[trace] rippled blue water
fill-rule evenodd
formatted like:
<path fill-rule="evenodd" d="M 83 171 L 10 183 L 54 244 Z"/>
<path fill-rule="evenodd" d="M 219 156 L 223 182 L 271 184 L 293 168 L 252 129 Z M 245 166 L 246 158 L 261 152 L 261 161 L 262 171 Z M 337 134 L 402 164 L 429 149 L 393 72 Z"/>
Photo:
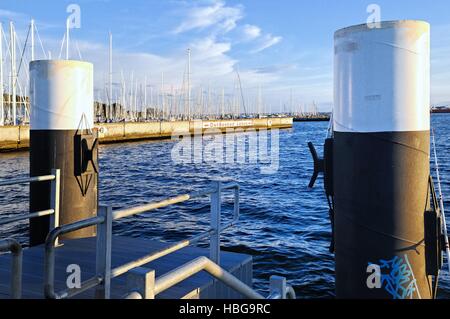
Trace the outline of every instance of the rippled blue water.
<path fill-rule="evenodd" d="M 311 192 L 307 187 L 312 171 L 312 163 L 307 146 L 307 141 L 312 141 L 318 146 L 322 144 L 326 134 L 327 123 L 295 123 L 294 129 L 280 131 L 280 169 L 275 175 L 263 175 L 260 171 L 260 165 L 219 165 L 207 164 L 174 165 L 171 159 L 171 151 L 175 142 L 146 142 L 101 146 L 100 159 L 101 173 L 100 198 L 103 203 L 108 203 L 117 208 L 140 204 L 199 189 L 207 185 L 211 179 L 239 181 L 241 188 L 241 217 L 239 226 L 226 232 L 223 236 L 223 247 L 227 250 L 246 253 L 254 256 L 255 288 L 267 293 L 268 277 L 275 274 L 286 276 L 300 298 L 329 298 L 334 296 L 334 258 L 328 251 L 330 239 L 330 227 L 322 180 Z M 209 200 L 205 199 L 146 214 L 115 224 L 114 229 L 115 234 L 172 241 L 186 238 L 208 227 Z M 445 203 L 450 214 L 450 161 L 448 157 L 450 122 L 450 115 L 434 115 L 432 120 L 435 131 L 444 191 L 448 199 Z M 27 211 L 28 187 L 13 186 L 0 192 L 0 213 L 4 216 Z M 0 179 L 12 176 L 27 176 L 29 166 L 27 153 L 0 154 Z M 16 223 L 1 229 L 2 236 L 14 236 L 26 242 L 27 223 Z M 450 298 L 450 282 L 447 271 L 443 270 L 439 297 Z M 232 198 L 226 195 L 223 216 L 231 216 Z"/>

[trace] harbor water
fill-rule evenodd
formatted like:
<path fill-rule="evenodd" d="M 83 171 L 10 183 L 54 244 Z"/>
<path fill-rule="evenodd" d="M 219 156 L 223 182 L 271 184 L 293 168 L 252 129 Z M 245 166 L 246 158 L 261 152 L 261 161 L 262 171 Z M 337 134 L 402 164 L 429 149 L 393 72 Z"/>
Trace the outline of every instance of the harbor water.
<path fill-rule="evenodd" d="M 100 147 L 100 202 L 112 205 L 114 209 L 137 205 L 197 190 L 208 185 L 211 180 L 238 181 L 241 187 L 241 217 L 238 226 L 222 234 L 222 246 L 225 250 L 249 254 L 254 257 L 254 287 L 264 294 L 268 292 L 268 280 L 271 275 L 285 276 L 300 298 L 334 298 L 334 259 L 329 250 L 331 236 L 328 212 L 321 179 L 314 190 L 307 189 L 313 166 L 306 142 L 312 141 L 318 149 L 323 143 L 328 125 L 325 121 L 306 123 L 294 123 L 293 129 L 279 131 L 279 170 L 274 174 L 261 174 L 261 164 L 175 164 L 171 155 L 175 142 L 171 141 L 145 142 L 105 145 Z M 141 237 L 171 242 L 186 238 L 208 228 L 209 214 L 209 200 L 205 198 L 123 220 L 114 224 L 114 234 L 135 237 Z M 448 217 L 450 217 L 450 160 L 448 156 L 450 127 L 450 114 L 434 114 L 432 118 L 432 126 L 435 131 L 442 183 Z M 28 186 L 12 186 L 0 190 L 0 217 L 8 217 L 28 211 Z M 15 177 L 25 177 L 29 171 L 28 152 L 0 154 L 0 179 Z M 14 237 L 26 244 L 28 236 L 28 222 L 21 222 L 4 226 L 0 230 L 1 237 Z M 450 298 L 450 279 L 445 263 L 440 280 L 439 298 Z M 231 194 L 224 193 L 223 218 L 231 217 L 232 199 Z M 434 158 L 430 167 L 434 174 Z"/>

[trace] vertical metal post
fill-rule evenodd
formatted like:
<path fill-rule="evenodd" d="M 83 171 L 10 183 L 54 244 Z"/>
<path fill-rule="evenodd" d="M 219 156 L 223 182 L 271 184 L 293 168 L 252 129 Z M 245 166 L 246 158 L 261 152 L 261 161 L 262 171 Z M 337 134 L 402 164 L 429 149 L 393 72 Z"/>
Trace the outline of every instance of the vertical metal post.
<path fill-rule="evenodd" d="M 8 238 L 0 241 L 0 252 L 4 252 L 8 251 L 12 253 L 11 272 L 11 278 L 10 276 L 11 284 L 11 299 L 20 299 L 22 291 L 22 248 L 20 244 L 16 240 Z"/>
<path fill-rule="evenodd" d="M 155 271 L 150 269 L 142 268 L 144 267 L 139 267 L 129 271 L 127 278 L 127 289 L 131 295 L 132 294 L 137 292 L 141 295 L 143 299 L 155 299 L 155 294 L 154 290 L 155 286 Z"/>
<path fill-rule="evenodd" d="M 12 267 L 11 265 L 13 275 L 11 279 L 11 284 L 12 296 L 10 296 L 14 299 L 21 299 L 22 295 L 22 255 L 23 257 L 22 249 L 14 253 L 15 256 L 12 260 Z"/>
<path fill-rule="evenodd" d="M 278 276 L 271 276 L 270 279 L 270 293 L 269 295 L 273 297 L 278 296 L 280 297 L 274 299 L 286 299 L 286 293 L 287 289 L 286 278 Z"/>
<path fill-rule="evenodd" d="M 51 199 L 50 208 L 55 212 L 51 215 L 50 220 L 50 231 L 58 227 L 59 225 L 59 221 L 60 199 L 60 170 L 58 169 L 52 169 L 51 173 L 55 176 L 55 178 L 51 183 L 51 196 L 50 194 Z M 58 244 L 59 239 L 56 239 L 55 243 L 55 247 L 59 245 Z"/>
<path fill-rule="evenodd" d="M 110 299 L 111 267 L 111 258 L 112 236 L 112 206 L 100 206 L 99 209 L 98 215 L 104 218 L 104 222 L 97 226 L 96 265 L 96 274 L 102 278 L 102 282 L 96 291 L 96 299 Z"/>
<path fill-rule="evenodd" d="M 213 181 L 213 187 L 215 190 L 211 195 L 211 202 L 210 206 L 211 214 L 211 223 L 210 225 L 213 232 L 210 239 L 210 259 L 219 266 L 220 264 L 220 235 L 221 213 L 221 182 Z"/>

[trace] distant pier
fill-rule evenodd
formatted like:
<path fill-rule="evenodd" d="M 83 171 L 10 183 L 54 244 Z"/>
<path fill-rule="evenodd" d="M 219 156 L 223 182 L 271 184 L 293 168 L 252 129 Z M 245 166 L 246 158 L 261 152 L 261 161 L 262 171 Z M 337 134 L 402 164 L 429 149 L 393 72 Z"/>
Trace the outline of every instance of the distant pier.
<path fill-rule="evenodd" d="M 177 132 L 187 132 L 194 134 L 196 130 L 201 130 L 202 133 L 210 134 L 219 130 L 222 132 L 232 129 L 254 129 L 258 130 L 263 129 L 286 129 L 292 127 L 294 119 L 291 117 L 276 117 L 272 118 L 235 119 L 221 120 L 206 120 L 184 121 L 169 121 L 135 122 L 105 123 L 96 124 L 96 129 L 98 127 L 100 143 L 117 143 L 133 141 L 165 139 L 170 139 L 173 134 Z M 8 152 L 28 149 L 30 137 L 28 124 L 23 126 L 6 126 L 0 127 L 0 152 Z"/>
<path fill-rule="evenodd" d="M 330 121 L 331 115 L 327 113 L 319 113 L 321 114 L 311 115 L 312 114 L 305 115 L 301 115 L 293 116 L 293 121 L 296 122 L 326 122 Z"/>

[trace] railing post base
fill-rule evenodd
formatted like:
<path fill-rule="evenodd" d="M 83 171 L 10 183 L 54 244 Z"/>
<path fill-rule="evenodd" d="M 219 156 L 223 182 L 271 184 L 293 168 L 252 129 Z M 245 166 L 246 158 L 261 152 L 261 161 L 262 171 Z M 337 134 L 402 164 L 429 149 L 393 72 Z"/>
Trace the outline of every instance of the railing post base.
<path fill-rule="evenodd" d="M 13 239 L 8 238 L 0 241 L 0 252 L 4 252 L 8 251 L 12 253 L 11 272 L 11 299 L 21 299 L 22 295 L 22 258 L 23 254 L 21 245 L 17 241 Z"/>
<path fill-rule="evenodd" d="M 154 290 L 155 284 L 155 271 L 141 267 L 139 267 L 129 271 L 127 278 L 127 289 L 130 294 L 137 293 L 141 295 L 143 299 L 155 299 L 155 294 Z"/>
<path fill-rule="evenodd" d="M 287 285 L 287 282 L 285 277 L 277 276 L 271 276 L 270 279 L 270 291 L 268 299 L 296 299 L 296 294 L 293 288 L 292 287 Z"/>
<path fill-rule="evenodd" d="M 111 267 L 111 261 L 112 239 L 112 210 L 111 206 L 100 206 L 98 214 L 99 216 L 104 218 L 103 223 L 97 226 L 97 242 L 96 251 L 97 255 L 96 260 L 96 274 L 102 278 L 102 283 L 96 290 L 95 295 L 96 299 L 110 299 Z"/>
<path fill-rule="evenodd" d="M 270 296 L 279 296 L 279 299 L 286 299 L 286 292 L 287 288 L 286 279 L 285 277 L 277 276 L 271 276 L 270 279 Z"/>

